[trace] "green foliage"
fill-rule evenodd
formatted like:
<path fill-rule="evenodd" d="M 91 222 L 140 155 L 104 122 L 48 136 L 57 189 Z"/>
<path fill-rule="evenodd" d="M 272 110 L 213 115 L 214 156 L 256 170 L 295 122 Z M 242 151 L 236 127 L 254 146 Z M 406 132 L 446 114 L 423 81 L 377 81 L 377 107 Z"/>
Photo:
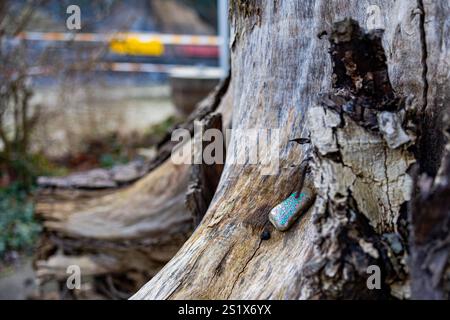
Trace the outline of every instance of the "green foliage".
<path fill-rule="evenodd" d="M 14 250 L 19 251 L 27 250 L 33 246 L 41 230 L 41 226 L 34 218 L 34 204 L 31 196 L 36 186 L 36 177 L 44 175 L 48 176 L 63 175 L 67 174 L 68 170 L 51 163 L 43 154 L 24 154 L 26 155 L 12 157 L 9 161 L 4 161 L 3 167 L 7 169 L 8 173 L 14 181 L 6 187 L 0 188 L 0 259 L 4 256 L 6 252 Z M 0 176 L 5 173 L 4 171 Z"/>
<path fill-rule="evenodd" d="M 99 151 L 99 153 L 97 156 L 98 162 L 101 168 L 110 168 L 116 165 L 121 164 L 127 163 L 129 160 L 125 146 L 119 141 L 116 134 L 104 137 L 93 143 L 93 145 L 89 146 L 88 150 L 94 149 L 96 144 L 99 146 L 97 150 L 93 150 L 89 153 L 94 154 Z"/>
<path fill-rule="evenodd" d="M 41 226 L 34 220 L 34 205 L 30 198 L 28 188 L 19 183 L 12 183 L 9 187 L 0 189 L 0 258 L 2 258 L 6 252 L 11 250 L 20 251 L 30 248 L 35 242 L 38 235 L 41 230 Z"/>
<path fill-rule="evenodd" d="M 46 157 L 40 154 L 15 154 L 7 158 L 0 153 L 0 167 L 6 169 L 4 173 L 0 172 L 0 179 L 3 174 L 7 174 L 11 177 L 13 181 L 17 181 L 21 186 L 23 188 L 27 190 L 31 190 L 35 183 L 37 177 L 42 175 L 49 176 L 63 175 L 67 174 L 68 170 L 62 167 L 57 166 L 49 161 Z"/>
<path fill-rule="evenodd" d="M 40 176 L 63 176 L 68 174 L 69 170 L 66 168 L 56 164 L 52 162 L 43 154 L 38 153 L 27 156 L 29 160 L 30 166 L 34 169 L 30 172 L 34 179 Z"/>
<path fill-rule="evenodd" d="M 102 168 L 110 168 L 114 166 L 119 164 L 123 164 L 128 162 L 128 159 L 120 154 L 109 153 L 105 153 L 100 156 L 99 163 Z"/>

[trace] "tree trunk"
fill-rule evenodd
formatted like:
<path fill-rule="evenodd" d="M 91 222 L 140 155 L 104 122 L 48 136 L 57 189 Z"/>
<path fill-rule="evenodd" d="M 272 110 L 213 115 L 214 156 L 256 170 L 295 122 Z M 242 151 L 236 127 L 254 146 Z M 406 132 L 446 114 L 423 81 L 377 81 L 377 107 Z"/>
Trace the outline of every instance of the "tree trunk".
<path fill-rule="evenodd" d="M 411 297 L 411 287 L 423 285 L 406 264 L 409 250 L 422 252 L 426 247 L 414 245 L 409 248 L 408 231 L 416 228 L 414 218 L 408 227 L 408 204 L 413 187 L 410 167 L 416 160 L 420 171 L 432 175 L 436 173 L 442 152 L 444 140 L 441 129 L 442 112 L 448 100 L 448 28 L 445 24 L 449 11 L 446 1 L 377 1 L 375 9 L 362 1 L 253 1 L 233 1 L 230 8 L 232 25 L 231 47 L 232 52 L 233 129 L 260 129 L 259 136 L 267 128 L 280 130 L 280 171 L 275 175 L 262 175 L 261 166 L 249 164 L 235 165 L 229 160 L 246 154 L 247 137 L 243 131 L 234 131 L 227 152 L 227 160 L 217 191 L 202 222 L 171 261 L 135 295 L 133 299 L 215 299 L 372 298 Z M 351 54 L 349 60 L 344 50 L 333 68 L 328 52 L 329 43 L 316 35 L 328 29 L 328 38 L 332 37 L 332 23 L 350 17 L 364 27 L 378 7 L 384 33 L 382 45 L 386 53 L 388 71 L 395 94 L 388 92 L 378 100 L 367 99 L 367 92 L 360 91 L 358 81 L 379 82 L 381 90 L 386 87 L 375 61 L 364 68 L 364 59 Z M 292 187 L 299 178 L 298 165 L 311 154 L 317 198 L 310 210 L 286 232 L 276 231 L 267 220 L 269 211 L 292 192 Z M 440 272 L 433 272 L 437 287 L 448 293 L 448 255 L 440 253 L 435 256 Z M 370 290 L 367 285 L 371 265 L 379 266 L 382 274 L 381 290 Z M 319 99 L 319 93 L 326 93 L 330 96 L 343 94 L 356 110 L 347 110 L 347 104 Z M 441 197 L 435 201 L 443 207 L 436 219 L 448 223 L 448 201 Z M 311 133 L 311 145 L 298 145 L 288 140 L 307 136 Z M 349 77 L 340 88 L 338 79 L 341 67 Z M 415 212 L 426 220 L 431 219 L 422 212 Z M 417 254 L 416 259 L 423 260 L 425 256 Z M 435 248 L 448 249 L 447 244 Z"/>
<path fill-rule="evenodd" d="M 414 198 L 410 205 L 410 218 L 411 228 L 410 245 L 411 289 L 413 298 L 420 299 L 450 299 L 450 273 L 449 269 L 450 235 L 449 231 L 450 223 L 450 203 L 449 199 L 450 191 L 450 142 L 447 143 L 438 173 L 434 178 L 424 174 L 416 177 L 416 186 Z M 449 137 L 449 116 L 448 112 L 444 115 L 447 141 Z"/>

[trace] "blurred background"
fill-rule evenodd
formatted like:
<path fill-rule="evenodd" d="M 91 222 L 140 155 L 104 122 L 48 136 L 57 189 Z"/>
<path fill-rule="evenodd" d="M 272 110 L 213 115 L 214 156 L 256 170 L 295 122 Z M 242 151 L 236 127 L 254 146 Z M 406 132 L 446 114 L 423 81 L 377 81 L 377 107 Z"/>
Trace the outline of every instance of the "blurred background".
<path fill-rule="evenodd" d="M 0 2 L 0 299 L 25 299 L 33 296 L 35 288 L 31 257 L 42 227 L 34 217 L 33 194 L 38 176 L 60 176 L 95 168 L 107 168 L 134 160 L 151 158 L 155 151 L 155 146 L 171 127 L 182 121 L 227 73 L 228 59 L 225 21 L 227 14 L 218 0 L 167 0 L 39 1 L 11 0 Z M 69 30 L 66 23 L 71 14 L 67 13 L 68 5 L 77 5 L 81 10 L 81 30 Z"/>

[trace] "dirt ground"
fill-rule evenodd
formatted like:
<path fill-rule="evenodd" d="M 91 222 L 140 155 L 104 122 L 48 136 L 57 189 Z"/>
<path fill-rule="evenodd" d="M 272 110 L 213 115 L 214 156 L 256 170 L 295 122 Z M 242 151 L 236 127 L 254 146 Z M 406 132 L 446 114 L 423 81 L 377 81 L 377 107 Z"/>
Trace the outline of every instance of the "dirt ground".
<path fill-rule="evenodd" d="M 24 258 L 15 265 L 8 268 L 0 273 L 0 300 L 21 300 L 25 299 L 34 293 L 36 289 L 35 276 L 32 266 L 31 258 Z"/>

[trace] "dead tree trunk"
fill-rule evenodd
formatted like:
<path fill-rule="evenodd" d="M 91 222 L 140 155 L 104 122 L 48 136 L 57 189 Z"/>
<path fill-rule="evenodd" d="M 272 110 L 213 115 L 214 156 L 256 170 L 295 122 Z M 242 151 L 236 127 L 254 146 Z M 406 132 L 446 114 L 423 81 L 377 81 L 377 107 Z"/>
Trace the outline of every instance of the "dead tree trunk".
<path fill-rule="evenodd" d="M 268 128 L 280 130 L 280 171 L 274 175 L 263 175 L 260 165 L 233 165 L 232 157 L 245 155 L 248 138 L 243 131 L 234 131 L 227 152 L 227 161 L 212 202 L 199 226 L 169 263 L 134 295 L 133 299 L 208 299 L 249 298 L 253 299 L 372 298 L 405 298 L 416 297 L 425 284 L 429 290 L 421 297 L 448 298 L 449 287 L 448 226 L 449 217 L 447 187 L 442 178 L 448 174 L 445 160 L 432 188 L 421 184 L 409 211 L 408 206 L 414 188 L 411 167 L 415 161 L 420 171 L 434 177 L 439 165 L 445 140 L 442 131 L 442 113 L 449 101 L 448 5 L 447 1 L 377 1 L 377 6 L 368 7 L 364 1 L 233 1 L 230 8 L 232 25 L 231 47 L 232 51 L 233 129 L 260 129 L 259 136 Z M 299 178 L 297 165 L 311 153 L 314 181 L 318 196 L 310 210 L 287 232 L 275 231 L 268 221 L 269 210 L 288 196 Z M 382 270 L 381 290 L 370 290 L 367 285 L 368 269 L 373 264 Z M 383 28 L 386 32 L 365 34 L 352 22 L 332 24 L 350 17 L 363 26 L 374 26 L 368 20 L 379 18 L 375 26 Z M 290 144 L 289 139 L 307 137 L 310 132 L 311 145 Z M 429 203 L 438 208 L 433 213 L 413 206 Z M 409 253 L 417 265 L 407 265 Z M 431 229 L 438 220 L 441 224 Z M 432 279 L 431 286 L 425 279 Z M 432 253 L 424 254 L 432 247 Z"/>

